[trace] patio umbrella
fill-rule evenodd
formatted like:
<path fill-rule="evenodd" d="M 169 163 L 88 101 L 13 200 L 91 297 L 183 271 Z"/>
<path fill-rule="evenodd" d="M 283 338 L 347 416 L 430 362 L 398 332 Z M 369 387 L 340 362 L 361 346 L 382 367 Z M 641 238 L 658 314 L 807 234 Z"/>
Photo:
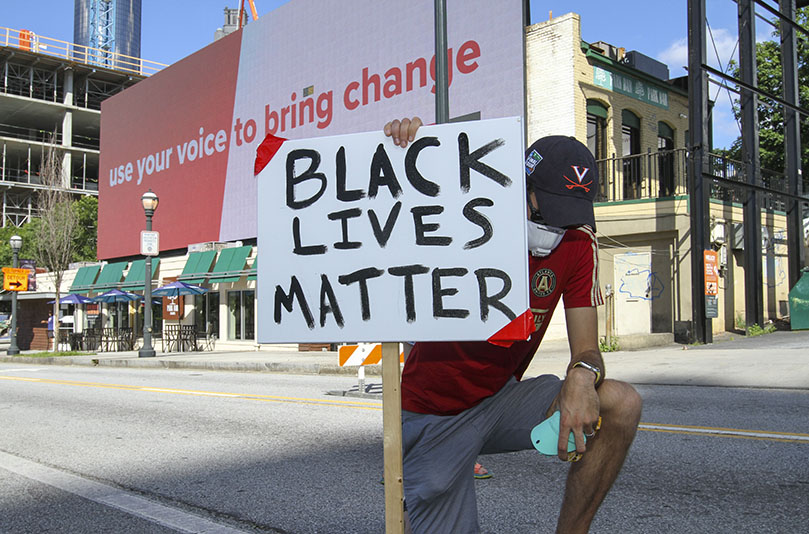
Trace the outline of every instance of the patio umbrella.
<path fill-rule="evenodd" d="M 170 297 L 184 295 L 199 295 L 208 292 L 209 290 L 203 287 L 185 283 L 180 281 L 174 281 L 152 291 L 152 296 L 163 297 Z"/>
<path fill-rule="evenodd" d="M 144 297 L 136 294 L 116 289 L 112 289 L 102 294 L 92 298 L 92 302 L 102 302 L 106 303 L 123 302 L 127 302 L 140 300 Z"/>
<path fill-rule="evenodd" d="M 60 304 L 75 304 L 73 305 L 81 304 L 90 303 L 94 301 L 92 299 L 78 294 L 70 294 L 59 299 Z M 49 304 L 53 304 L 56 301 L 54 300 L 48 302 Z"/>

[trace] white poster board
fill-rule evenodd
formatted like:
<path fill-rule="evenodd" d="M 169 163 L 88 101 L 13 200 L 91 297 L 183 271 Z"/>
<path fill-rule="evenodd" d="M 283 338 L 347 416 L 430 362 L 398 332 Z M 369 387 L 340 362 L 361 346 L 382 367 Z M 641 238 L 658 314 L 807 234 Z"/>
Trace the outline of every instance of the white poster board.
<path fill-rule="evenodd" d="M 405 149 L 398 147 L 380 131 L 284 142 L 257 177 L 258 246 L 263 255 L 258 269 L 258 339 L 259 343 L 472 340 L 486 340 L 528 317 L 527 260 L 523 128 L 519 117 L 422 127 L 416 140 Z"/>

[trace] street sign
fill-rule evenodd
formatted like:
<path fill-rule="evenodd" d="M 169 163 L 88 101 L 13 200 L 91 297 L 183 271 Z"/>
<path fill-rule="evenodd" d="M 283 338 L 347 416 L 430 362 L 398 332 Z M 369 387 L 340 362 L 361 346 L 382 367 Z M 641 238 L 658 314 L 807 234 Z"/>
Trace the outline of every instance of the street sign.
<path fill-rule="evenodd" d="M 718 255 L 716 251 L 708 250 L 704 250 L 704 274 L 705 284 L 706 306 L 706 318 L 714 318 L 718 317 L 718 292 L 719 276 Z"/>
<path fill-rule="evenodd" d="M 10 291 L 28 291 L 28 283 L 29 269 L 4 267 L 2 270 L 4 274 L 4 280 L 3 289 Z"/>
<path fill-rule="evenodd" d="M 141 231 L 141 255 L 150 256 L 157 256 L 159 253 L 159 232 L 155 231 Z"/>

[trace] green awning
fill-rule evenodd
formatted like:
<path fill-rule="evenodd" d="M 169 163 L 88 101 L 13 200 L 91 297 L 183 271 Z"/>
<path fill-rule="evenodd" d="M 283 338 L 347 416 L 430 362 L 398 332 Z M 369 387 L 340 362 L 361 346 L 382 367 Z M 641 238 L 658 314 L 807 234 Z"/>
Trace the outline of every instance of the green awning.
<path fill-rule="evenodd" d="M 209 282 L 215 283 L 228 282 L 235 282 L 242 276 L 245 266 L 247 257 L 252 249 L 251 246 L 236 247 L 223 249 L 219 254 L 219 258 L 214 267 Z"/>
<path fill-rule="evenodd" d="M 247 280 L 257 280 L 257 272 L 258 262 L 257 253 L 250 269 L 251 273 L 251 274 L 248 275 Z"/>
<path fill-rule="evenodd" d="M 95 291 L 116 288 L 120 283 L 123 276 L 123 272 L 128 264 L 127 260 L 122 262 L 110 263 L 105 265 L 92 289 Z"/>
<path fill-rule="evenodd" d="M 608 109 L 605 105 L 598 101 L 589 99 L 586 102 L 587 113 L 606 119 L 608 118 Z"/>
<path fill-rule="evenodd" d="M 177 279 L 187 283 L 196 284 L 202 283 L 205 279 L 210 269 L 217 252 L 211 249 L 210 251 L 194 252 L 190 253 L 187 261 L 182 273 Z"/>
<path fill-rule="evenodd" d="M 145 287 L 144 285 L 145 265 L 146 260 L 144 259 L 133 261 L 122 285 L 121 288 L 128 291 L 143 291 Z M 160 258 L 156 257 L 151 260 L 151 279 L 153 279 L 156 270 L 160 262 Z"/>
<path fill-rule="evenodd" d="M 674 140 L 674 131 L 669 125 L 664 122 L 660 121 L 658 124 L 658 136 Z"/>
<path fill-rule="evenodd" d="M 98 273 L 102 265 L 91 265 L 82 267 L 79 269 L 76 275 L 69 291 L 71 293 L 84 294 L 89 292 L 92 287 Z"/>

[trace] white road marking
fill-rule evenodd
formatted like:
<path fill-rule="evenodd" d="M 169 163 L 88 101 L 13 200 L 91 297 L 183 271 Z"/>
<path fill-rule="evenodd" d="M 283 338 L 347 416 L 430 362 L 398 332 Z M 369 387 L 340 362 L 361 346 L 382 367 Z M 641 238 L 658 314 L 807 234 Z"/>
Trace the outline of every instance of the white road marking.
<path fill-rule="evenodd" d="M 103 505 L 108 506 L 181 532 L 215 534 L 244 534 L 245 531 L 223 525 L 183 510 L 162 504 L 139 495 L 109 485 L 94 481 L 53 468 L 0 451 L 0 468 L 73 494 Z"/>

